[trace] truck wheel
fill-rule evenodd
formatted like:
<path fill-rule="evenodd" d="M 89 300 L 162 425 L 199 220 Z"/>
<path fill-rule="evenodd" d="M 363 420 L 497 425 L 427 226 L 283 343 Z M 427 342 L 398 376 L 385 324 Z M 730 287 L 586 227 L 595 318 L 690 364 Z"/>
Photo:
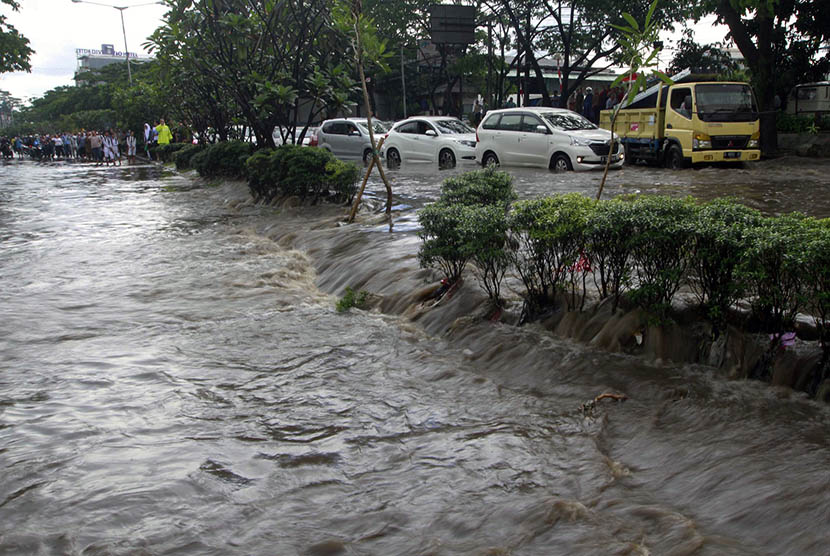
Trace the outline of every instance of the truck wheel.
<path fill-rule="evenodd" d="M 665 162 L 668 169 L 677 170 L 684 168 L 684 159 L 682 151 L 677 145 L 672 145 L 668 150 L 666 154 Z"/>
<path fill-rule="evenodd" d="M 559 153 L 554 156 L 550 164 L 550 169 L 558 172 L 563 171 L 569 171 L 573 169 L 571 162 L 567 155 L 563 153 Z"/>
<path fill-rule="evenodd" d="M 631 147 L 627 144 L 625 144 L 624 147 L 624 165 L 634 165 L 635 161 L 632 157 L 632 151 Z"/>

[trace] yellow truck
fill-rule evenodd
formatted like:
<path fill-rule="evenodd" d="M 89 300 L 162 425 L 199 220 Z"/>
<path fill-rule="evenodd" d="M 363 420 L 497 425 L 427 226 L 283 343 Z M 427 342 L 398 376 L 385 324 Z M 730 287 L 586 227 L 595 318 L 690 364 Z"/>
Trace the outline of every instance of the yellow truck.
<path fill-rule="evenodd" d="M 699 163 L 759 161 L 761 156 L 759 118 L 756 102 L 751 88 L 747 83 L 735 82 L 700 81 L 688 69 L 673 77 L 674 85 L 667 85 L 661 82 L 640 93 L 620 110 L 614 123 L 614 133 L 624 145 L 626 162 L 631 163 L 641 160 L 675 169 Z M 603 110 L 600 115 L 600 127 L 610 130 L 613 110 Z"/>

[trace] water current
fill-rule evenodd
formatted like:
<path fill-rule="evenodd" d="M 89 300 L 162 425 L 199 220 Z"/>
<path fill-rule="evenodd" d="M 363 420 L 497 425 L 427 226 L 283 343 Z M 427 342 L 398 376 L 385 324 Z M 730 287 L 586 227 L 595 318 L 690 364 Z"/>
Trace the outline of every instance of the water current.
<path fill-rule="evenodd" d="M 250 204 L 244 184 L 210 186 L 152 165 L 112 168 L 25 162 L 0 166 L 0 554 L 370 555 L 749 554 L 827 555 L 830 535 L 830 410 L 795 393 L 747 381 L 728 381 L 704 367 L 658 365 L 555 338 L 538 328 L 458 321 L 450 334 L 436 334 L 429 318 L 406 312 L 407 292 L 425 287 L 428 275 L 417 269 L 414 207 L 435 198 L 441 176 L 409 169 L 393 173 L 400 212 L 394 234 L 378 223 L 337 227 L 342 210 L 320 207 L 281 209 Z M 830 216 L 826 177 L 821 167 L 788 191 L 757 178 L 772 173 L 750 170 L 737 190 L 768 213 L 794 209 Z M 598 176 L 520 172 L 515 173 L 521 197 L 595 187 Z M 705 171 L 659 178 L 670 193 L 718 196 L 724 175 Z M 387 311 L 335 311 L 335 295 L 350 283 L 384 296 Z M 611 194 L 638 190 L 625 180 L 659 171 L 633 168 L 612 176 Z M 587 413 L 579 406 L 606 390 L 627 394 L 627 402 L 603 402 Z M 368 199 L 380 204 L 382 187 L 372 181 Z"/>

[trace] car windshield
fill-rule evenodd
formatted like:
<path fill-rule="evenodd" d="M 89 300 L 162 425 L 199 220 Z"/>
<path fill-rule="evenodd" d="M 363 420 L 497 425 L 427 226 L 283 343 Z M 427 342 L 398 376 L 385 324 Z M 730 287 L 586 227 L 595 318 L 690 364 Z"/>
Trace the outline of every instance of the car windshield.
<path fill-rule="evenodd" d="M 751 88 L 745 84 L 702 84 L 695 86 L 697 104 L 696 109 L 699 118 L 704 121 L 718 121 L 722 122 L 735 121 L 754 121 L 758 119 L 758 111 Z"/>
<path fill-rule="evenodd" d="M 472 128 L 459 120 L 451 119 L 439 120 L 434 121 L 435 125 L 442 134 L 471 134 L 476 132 Z"/>
<path fill-rule="evenodd" d="M 595 129 L 598 127 L 586 118 L 579 114 L 571 112 L 556 113 L 552 112 L 543 114 L 542 117 L 557 130 L 566 131 L 571 131 L 591 129 Z"/>
<path fill-rule="evenodd" d="M 378 134 L 382 134 L 388 132 L 389 130 L 388 126 L 383 122 L 379 120 L 372 120 L 373 127 L 373 132 Z M 363 132 L 368 134 L 368 130 L 367 121 L 362 121 L 356 122 L 357 124 Z"/>

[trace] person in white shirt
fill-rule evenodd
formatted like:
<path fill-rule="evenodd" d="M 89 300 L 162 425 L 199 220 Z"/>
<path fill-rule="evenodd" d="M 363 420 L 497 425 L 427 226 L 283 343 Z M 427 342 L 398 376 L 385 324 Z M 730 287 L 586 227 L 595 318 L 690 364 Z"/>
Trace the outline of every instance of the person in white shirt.
<path fill-rule="evenodd" d="M 135 164 L 136 148 L 136 138 L 133 131 L 130 130 L 126 138 L 128 164 Z"/>

